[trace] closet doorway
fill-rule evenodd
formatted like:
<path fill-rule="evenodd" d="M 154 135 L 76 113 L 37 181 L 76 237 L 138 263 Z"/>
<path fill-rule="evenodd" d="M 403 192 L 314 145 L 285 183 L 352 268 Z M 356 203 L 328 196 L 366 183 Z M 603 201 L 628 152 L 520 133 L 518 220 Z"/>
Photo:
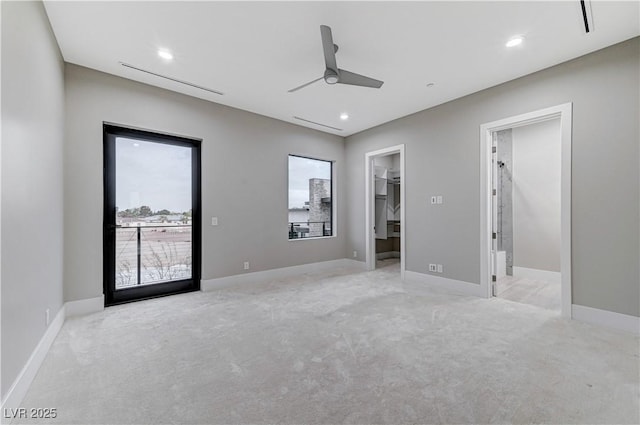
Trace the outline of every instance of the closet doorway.
<path fill-rule="evenodd" d="M 368 270 L 383 268 L 392 272 L 399 270 L 400 275 L 404 279 L 405 261 L 405 219 L 404 198 L 404 145 L 399 145 L 367 153 L 365 157 L 366 179 L 366 261 Z"/>

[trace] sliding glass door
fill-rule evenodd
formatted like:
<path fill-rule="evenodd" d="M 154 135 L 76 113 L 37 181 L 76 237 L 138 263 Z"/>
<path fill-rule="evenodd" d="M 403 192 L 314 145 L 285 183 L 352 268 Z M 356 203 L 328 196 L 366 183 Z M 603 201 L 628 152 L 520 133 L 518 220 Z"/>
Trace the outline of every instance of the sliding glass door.
<path fill-rule="evenodd" d="M 104 279 L 105 301 L 107 305 L 196 290 L 200 284 L 200 141 L 113 126 L 104 125 Z"/>

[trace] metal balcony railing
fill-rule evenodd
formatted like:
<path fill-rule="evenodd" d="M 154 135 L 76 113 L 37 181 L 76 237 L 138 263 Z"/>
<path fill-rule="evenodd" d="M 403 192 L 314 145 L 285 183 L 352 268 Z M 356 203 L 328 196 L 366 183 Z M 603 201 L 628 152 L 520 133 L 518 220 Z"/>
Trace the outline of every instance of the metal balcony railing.
<path fill-rule="evenodd" d="M 157 225 L 133 226 L 116 226 L 116 289 L 192 278 L 192 225 L 159 224 Z"/>
<path fill-rule="evenodd" d="M 315 222 L 305 221 L 303 222 L 289 222 L 289 239 L 293 239 L 328 236 L 332 236 L 332 232 L 331 221 Z"/>

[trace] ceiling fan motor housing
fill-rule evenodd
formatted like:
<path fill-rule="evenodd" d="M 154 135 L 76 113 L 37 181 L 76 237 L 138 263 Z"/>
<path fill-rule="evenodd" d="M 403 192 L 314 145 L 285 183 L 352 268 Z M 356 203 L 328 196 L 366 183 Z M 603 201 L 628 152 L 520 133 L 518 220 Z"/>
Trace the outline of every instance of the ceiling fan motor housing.
<path fill-rule="evenodd" d="M 325 71 L 324 76 L 326 83 L 331 84 L 335 84 L 339 81 L 339 76 L 337 72 L 329 68 L 328 67 Z"/>

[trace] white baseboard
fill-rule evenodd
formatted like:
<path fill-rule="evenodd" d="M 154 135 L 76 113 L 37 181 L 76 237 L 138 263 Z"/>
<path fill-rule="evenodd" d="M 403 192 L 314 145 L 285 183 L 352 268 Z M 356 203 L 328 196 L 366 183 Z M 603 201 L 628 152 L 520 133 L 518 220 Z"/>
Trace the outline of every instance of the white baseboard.
<path fill-rule="evenodd" d="M 66 315 L 64 304 L 58 312 L 29 358 L 11 387 L 2 403 L 1 408 L 3 412 L 10 409 L 16 409 L 21 406 L 22 401 L 35 377 L 51 346 L 63 325 Z"/>
<path fill-rule="evenodd" d="M 367 270 L 366 266 L 366 262 L 347 258 L 343 258 L 345 259 L 335 260 L 340 262 L 339 268 L 340 267 L 353 267 L 353 268 L 358 270 L 359 271 L 365 271 Z"/>
<path fill-rule="evenodd" d="M 598 325 L 631 333 L 637 336 L 640 336 L 640 317 L 633 316 L 589 307 L 573 304 L 572 307 L 572 318 L 576 320 Z"/>
<path fill-rule="evenodd" d="M 378 260 L 382 260 L 390 258 L 400 258 L 401 256 L 399 251 L 390 251 L 386 252 L 376 253 L 376 259 Z"/>
<path fill-rule="evenodd" d="M 56 337 L 63 325 L 67 317 L 89 314 L 104 310 L 104 296 L 75 301 L 67 302 L 60 309 L 42 337 L 2 402 L 1 408 L 3 413 L 7 409 L 17 409 L 20 405 Z"/>
<path fill-rule="evenodd" d="M 409 280 L 428 285 L 432 287 L 446 290 L 446 291 L 458 294 L 475 296 L 484 298 L 480 285 L 448 278 L 415 272 L 406 270 L 405 273 L 405 280 Z"/>
<path fill-rule="evenodd" d="M 98 297 L 74 301 L 65 302 L 66 316 L 67 317 L 77 316 L 95 313 L 104 310 L 104 295 Z"/>
<path fill-rule="evenodd" d="M 527 278 L 535 280 L 540 280 L 548 282 L 560 284 L 561 282 L 561 273 L 552 271 L 513 266 L 513 276 L 516 277 Z"/>
<path fill-rule="evenodd" d="M 334 260 L 307 264 L 248 273 L 206 280 L 201 280 L 201 291 L 206 292 L 232 286 L 263 281 L 268 280 L 279 279 L 306 273 L 317 272 L 344 267 L 354 267 L 364 271 L 366 268 L 366 263 L 350 259 L 339 259 Z"/>

